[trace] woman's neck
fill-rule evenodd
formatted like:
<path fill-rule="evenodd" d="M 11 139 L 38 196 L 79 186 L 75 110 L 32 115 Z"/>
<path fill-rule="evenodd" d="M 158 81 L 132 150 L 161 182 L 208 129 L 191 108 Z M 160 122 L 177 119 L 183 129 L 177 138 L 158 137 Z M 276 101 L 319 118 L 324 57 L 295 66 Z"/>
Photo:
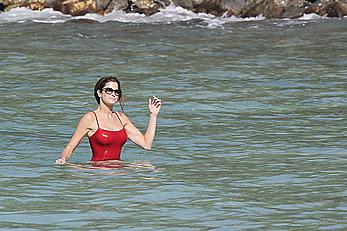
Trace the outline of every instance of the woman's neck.
<path fill-rule="evenodd" d="M 111 106 L 109 106 L 101 102 L 98 108 L 99 111 L 104 114 L 112 114 L 113 110 L 113 106 L 109 105 Z"/>

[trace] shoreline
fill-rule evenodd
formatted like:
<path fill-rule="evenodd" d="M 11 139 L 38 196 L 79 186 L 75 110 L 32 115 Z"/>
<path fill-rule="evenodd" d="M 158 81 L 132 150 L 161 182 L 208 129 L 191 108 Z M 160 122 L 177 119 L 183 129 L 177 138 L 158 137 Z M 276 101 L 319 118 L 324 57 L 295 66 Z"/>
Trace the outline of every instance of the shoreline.
<path fill-rule="evenodd" d="M 333 17 L 342 18 L 347 15 L 347 0 L 254 0 L 251 4 L 249 0 L 227 0 L 223 1 L 219 0 L 151 0 L 67 0 L 63 1 L 57 0 L 0 0 L 0 13 L 5 12 L 18 7 L 24 7 L 31 10 L 40 11 L 47 8 L 51 8 L 56 11 L 59 11 L 65 14 L 73 16 L 82 16 L 88 13 L 94 13 L 105 16 L 114 10 L 120 10 L 126 13 L 137 13 L 149 16 L 159 12 L 172 4 L 195 13 L 205 13 L 220 17 L 229 17 L 233 16 L 242 18 L 246 18 L 262 16 L 268 19 L 279 19 L 288 18 L 292 19 L 299 18 L 307 14 L 316 14 L 320 16 Z"/>

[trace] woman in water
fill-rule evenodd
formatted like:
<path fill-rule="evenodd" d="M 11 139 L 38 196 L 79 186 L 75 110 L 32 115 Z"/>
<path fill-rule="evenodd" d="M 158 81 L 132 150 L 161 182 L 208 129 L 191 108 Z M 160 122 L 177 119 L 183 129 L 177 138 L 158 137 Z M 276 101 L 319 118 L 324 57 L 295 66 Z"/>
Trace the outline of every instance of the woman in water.
<path fill-rule="evenodd" d="M 122 147 L 128 138 L 136 144 L 147 150 L 151 149 L 155 133 L 157 116 L 160 110 L 162 104 L 161 100 L 155 97 L 149 100 L 148 106 L 150 114 L 150 118 L 148 124 L 147 130 L 144 135 L 138 130 L 123 112 L 113 112 L 113 106 L 118 102 L 123 110 L 123 100 L 121 87 L 117 77 L 110 77 L 102 77 L 96 84 L 94 90 L 94 95 L 98 104 L 99 105 L 95 111 L 89 112 L 84 115 L 79 122 L 75 132 L 70 141 L 61 154 L 60 158 L 55 162 L 59 164 L 64 164 L 71 156 L 75 149 L 80 143 L 85 136 L 88 136 L 90 145 L 92 150 L 92 156 L 91 161 L 120 160 L 120 156 Z"/>

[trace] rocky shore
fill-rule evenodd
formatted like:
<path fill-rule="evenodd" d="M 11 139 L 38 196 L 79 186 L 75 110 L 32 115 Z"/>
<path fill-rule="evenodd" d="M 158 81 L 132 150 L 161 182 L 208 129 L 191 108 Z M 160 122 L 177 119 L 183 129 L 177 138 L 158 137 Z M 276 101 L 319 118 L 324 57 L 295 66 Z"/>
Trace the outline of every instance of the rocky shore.
<path fill-rule="evenodd" d="M 322 16 L 333 17 L 343 17 L 347 15 L 347 0 L 0 0 L 0 11 L 7 11 L 13 8 L 20 7 L 25 7 L 34 10 L 41 10 L 45 8 L 52 8 L 57 11 L 74 16 L 79 16 L 88 13 L 95 13 L 104 15 L 114 10 L 121 10 L 127 12 L 139 13 L 147 15 L 152 15 L 171 4 L 190 10 L 197 13 L 206 13 L 218 16 L 228 17 L 233 16 L 245 18 L 259 16 L 261 15 L 269 19 L 280 18 L 297 18 L 307 14 L 314 13 Z"/>

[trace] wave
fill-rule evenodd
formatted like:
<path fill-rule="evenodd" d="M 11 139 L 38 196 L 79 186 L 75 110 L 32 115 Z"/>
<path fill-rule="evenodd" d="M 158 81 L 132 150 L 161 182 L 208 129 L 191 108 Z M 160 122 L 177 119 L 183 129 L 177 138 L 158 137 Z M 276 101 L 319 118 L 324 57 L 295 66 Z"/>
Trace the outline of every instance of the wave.
<path fill-rule="evenodd" d="M 29 9 L 21 7 L 22 8 L 15 8 L 7 12 L 0 13 L 0 23 L 23 23 L 27 22 L 48 23 L 64 23 L 73 20 L 90 20 L 102 23 L 112 21 L 128 23 L 162 24 L 169 24 L 179 22 L 195 22 L 196 24 L 204 26 L 208 28 L 215 28 L 222 27 L 224 24 L 232 22 L 249 21 L 257 21 L 266 19 L 262 16 L 247 18 L 239 18 L 234 16 L 228 17 L 218 17 L 204 13 L 195 13 L 186 9 L 172 5 L 171 5 L 155 14 L 150 16 L 146 16 L 138 13 L 126 13 L 123 11 L 116 10 L 104 16 L 97 14 L 89 13 L 83 16 L 75 16 L 67 15 L 49 8 L 41 11 L 33 11 Z M 312 20 L 321 18 L 323 17 L 313 14 L 309 15 L 305 15 L 298 20 Z"/>
<path fill-rule="evenodd" d="M 226 23 L 238 21 L 246 21 L 263 20 L 263 17 L 257 17 L 245 19 L 234 17 L 217 17 L 209 14 L 201 13 L 195 13 L 186 9 L 172 5 L 171 5 L 157 13 L 150 16 L 146 16 L 138 13 L 126 13 L 123 11 L 116 10 L 104 16 L 98 14 L 90 13 L 83 16 L 75 16 L 67 15 L 49 8 L 41 11 L 33 11 L 29 9 L 21 7 L 22 8 L 15 8 L 9 11 L 0 14 L 0 23 L 23 23 L 27 22 L 48 23 L 62 23 L 74 20 L 91 20 L 102 23 L 112 21 L 128 23 L 162 24 L 169 24 L 177 22 L 194 21 L 198 21 L 202 25 L 213 28 L 221 26 Z"/>

